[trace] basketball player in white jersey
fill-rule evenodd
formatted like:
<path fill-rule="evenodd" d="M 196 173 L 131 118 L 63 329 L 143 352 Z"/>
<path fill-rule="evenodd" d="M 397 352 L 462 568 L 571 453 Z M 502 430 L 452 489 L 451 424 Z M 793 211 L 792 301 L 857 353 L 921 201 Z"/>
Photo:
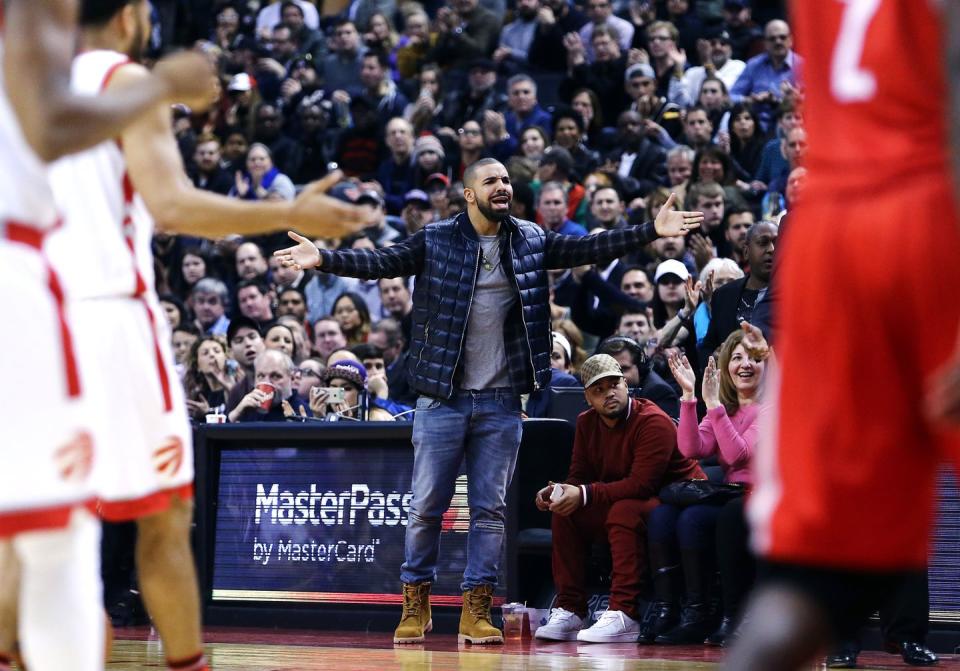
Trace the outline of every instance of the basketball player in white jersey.
<path fill-rule="evenodd" d="M 99 572 L 99 525 L 83 506 L 93 495 L 89 475 L 98 455 L 81 414 L 84 384 L 74 355 L 71 328 L 63 300 L 63 286 L 44 253 L 45 238 L 60 220 L 47 178 L 46 162 L 96 144 L 116 134 L 138 116 L 160 104 L 181 101 L 201 106 L 213 97 L 213 73 L 208 63 L 197 55 L 178 55 L 135 86 L 96 98 L 71 94 L 67 80 L 76 36 L 76 0 L 8 0 L 0 6 L 0 72 L 0 299 L 7 327 L 0 336 L 0 371 L 8 382 L 0 390 L 0 582 L 19 597 L 19 634 L 23 655 L 33 671 L 103 669 L 103 632 Z M 0 622 L 0 652 L 9 650 L 13 617 Z M 37 379 L 50 383 L 50 392 L 40 399 L 24 382 Z M 0 669 L 9 669 L 10 659 L 0 653 Z"/>
<path fill-rule="evenodd" d="M 89 381 L 93 422 L 92 436 L 105 455 L 94 468 L 102 518 L 113 521 L 138 521 L 136 560 L 142 597 L 162 640 L 169 669 L 200 671 L 208 667 L 202 652 L 199 597 L 189 539 L 192 510 L 193 455 L 185 402 L 169 347 L 170 333 L 154 289 L 153 262 L 150 245 L 155 223 L 165 232 L 215 237 L 229 233 L 265 233 L 288 224 L 315 236 L 332 237 L 354 232 L 370 224 L 367 212 L 322 194 L 338 175 L 311 186 L 294 202 L 242 201 L 195 189 L 186 177 L 172 129 L 170 106 L 161 105 L 125 130 L 119 137 L 53 164 L 50 172 L 56 199 L 64 213 L 65 225 L 51 240 L 50 255 L 69 284 L 68 297 L 75 323 L 81 371 Z M 138 86 L 150 74 L 138 63 L 150 32 L 150 6 L 146 0 L 82 0 L 81 52 L 73 62 L 71 86 L 77 94 L 119 91 Z"/>

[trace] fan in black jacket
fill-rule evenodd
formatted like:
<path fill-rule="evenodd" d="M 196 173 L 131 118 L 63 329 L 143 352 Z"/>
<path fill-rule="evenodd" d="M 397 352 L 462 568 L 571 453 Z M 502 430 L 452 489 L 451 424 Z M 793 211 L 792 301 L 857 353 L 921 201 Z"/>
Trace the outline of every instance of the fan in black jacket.
<path fill-rule="evenodd" d="M 666 181 L 666 153 L 663 148 L 647 139 L 643 134 L 642 118 L 638 112 L 628 110 L 620 114 L 618 119 L 616 148 L 604 156 L 605 160 L 613 164 L 614 171 L 618 173 L 629 160 L 628 176 L 636 181 L 637 195 L 643 196 Z"/>
<path fill-rule="evenodd" d="M 778 228 L 776 224 L 767 221 L 754 224 L 747 235 L 747 255 L 750 265 L 751 273 L 743 278 L 729 283 L 714 292 L 711 302 L 711 321 L 699 351 L 700 362 L 705 362 L 730 333 L 739 328 L 742 321 L 752 321 L 754 308 L 763 298 L 767 290 L 770 280 L 778 234 Z"/>

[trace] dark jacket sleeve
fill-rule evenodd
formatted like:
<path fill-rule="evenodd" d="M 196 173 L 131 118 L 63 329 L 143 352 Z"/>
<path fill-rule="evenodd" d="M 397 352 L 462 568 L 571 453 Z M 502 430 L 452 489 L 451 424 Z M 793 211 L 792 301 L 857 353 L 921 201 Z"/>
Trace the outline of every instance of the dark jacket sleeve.
<path fill-rule="evenodd" d="M 559 23 L 555 23 L 545 31 L 538 25 L 528 53 L 528 64 L 549 71 L 560 71 L 565 70 L 567 53 L 562 41 L 564 33 Z"/>
<path fill-rule="evenodd" d="M 632 167 L 630 176 L 637 180 L 639 192 L 643 195 L 647 194 L 665 181 L 667 176 L 666 169 L 666 151 L 661 147 L 649 141 L 644 144 L 644 150 L 636 158 Z"/>
<path fill-rule="evenodd" d="M 593 303 L 594 295 L 583 283 L 575 285 L 569 305 L 572 320 L 581 330 L 603 338 L 612 334 L 618 326 L 618 317 L 604 307 L 602 300 L 595 309 Z"/>
<path fill-rule="evenodd" d="M 589 485 L 588 502 L 604 503 L 609 504 L 624 499 L 647 499 L 657 496 L 676 447 L 676 429 L 671 420 L 667 417 L 658 413 L 647 416 L 644 421 L 638 424 L 632 437 L 634 456 L 630 472 L 628 476 L 618 481 L 608 482 L 595 482 Z"/>
<path fill-rule="evenodd" d="M 661 410 L 675 420 L 679 420 L 680 410 L 680 402 L 679 397 L 674 389 L 654 371 L 650 371 L 640 391 L 640 396 L 655 403 Z"/>
<path fill-rule="evenodd" d="M 584 286 L 591 290 L 598 298 L 601 305 L 618 314 L 629 312 L 644 312 L 648 306 L 647 302 L 640 301 L 626 294 L 612 283 L 606 280 L 596 271 L 591 271 L 584 276 L 583 281 Z"/>
<path fill-rule="evenodd" d="M 652 221 L 639 226 L 616 229 L 582 237 L 561 235 L 550 231 L 546 231 L 545 250 L 545 269 L 555 269 L 570 268 L 583 265 L 608 262 L 625 255 L 649 243 L 658 237 Z"/>
<path fill-rule="evenodd" d="M 440 64 L 448 64 L 455 61 L 467 62 L 473 59 L 488 56 L 494 51 L 498 40 L 500 25 L 498 19 L 491 12 L 478 8 L 464 30 L 458 34 L 452 31 L 440 36 L 434 49 L 433 55 Z"/>
<path fill-rule="evenodd" d="M 402 277 L 419 274 L 423 264 L 425 251 L 425 231 L 421 230 L 412 236 L 392 246 L 375 250 L 320 250 L 322 261 L 321 270 L 335 275 L 371 279 Z"/>
<path fill-rule="evenodd" d="M 747 281 L 746 277 L 728 283 L 715 291 L 711 300 L 711 320 L 706 334 L 702 343 L 698 349 L 698 355 L 701 365 L 705 366 L 709 356 L 719 347 L 730 333 L 737 328 L 736 319 L 737 301 Z"/>

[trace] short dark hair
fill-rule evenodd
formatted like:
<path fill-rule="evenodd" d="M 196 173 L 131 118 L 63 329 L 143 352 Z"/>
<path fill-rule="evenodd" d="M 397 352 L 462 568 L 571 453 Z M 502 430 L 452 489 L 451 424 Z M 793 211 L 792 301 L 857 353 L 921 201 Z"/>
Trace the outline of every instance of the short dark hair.
<path fill-rule="evenodd" d="M 552 119 L 554 130 L 561 119 L 570 119 L 574 121 L 578 129 L 582 134 L 585 130 L 585 126 L 583 118 L 580 113 L 569 107 L 564 106 L 556 108 Z"/>
<path fill-rule="evenodd" d="M 120 11 L 129 4 L 144 2 L 147 0 L 83 0 L 80 18 L 80 22 L 81 26 L 97 26 L 105 24 L 109 21 Z"/>
<path fill-rule="evenodd" d="M 702 112 L 709 117 L 709 111 L 701 104 L 697 103 L 686 110 L 684 117 L 684 123 L 691 113 Z"/>
<path fill-rule="evenodd" d="M 593 192 L 591 199 L 601 190 L 613 190 L 617 196 L 620 202 L 624 202 L 625 200 L 623 192 L 621 187 L 614 183 L 609 184 L 601 184 L 596 187 Z"/>
<path fill-rule="evenodd" d="M 554 165 L 559 173 L 564 177 L 568 177 L 572 175 L 574 168 L 574 161 L 570 152 L 561 147 L 555 145 L 547 148 L 540 160 L 540 165 Z"/>
<path fill-rule="evenodd" d="M 487 157 L 479 160 L 468 166 L 464 172 L 463 179 L 464 187 L 471 188 L 477 171 L 480 168 L 488 165 L 497 164 L 501 164 L 501 162 L 493 158 Z"/>
<path fill-rule="evenodd" d="M 262 295 L 266 295 L 270 290 L 266 283 L 261 280 L 255 278 L 239 281 L 236 287 L 237 296 L 242 289 L 255 286 Z"/>
<path fill-rule="evenodd" d="M 643 346 L 634 339 L 628 336 L 615 335 L 605 339 L 598 345 L 596 353 L 600 353 L 607 354 L 612 356 L 626 350 L 630 352 L 632 361 L 638 368 L 642 368 L 646 363 L 646 355 Z"/>
<path fill-rule="evenodd" d="M 348 24 L 356 28 L 355 22 L 350 19 L 346 17 L 342 17 L 335 20 L 332 24 L 329 29 L 330 33 L 335 33 L 337 29 L 341 28 L 343 26 Z"/>
<path fill-rule="evenodd" d="M 776 222 L 766 219 L 754 223 L 748 230 L 746 237 L 746 242 L 750 243 L 756 236 L 760 234 L 762 226 L 767 225 L 772 226 L 775 230 L 779 231 L 779 226 Z"/>
<path fill-rule="evenodd" d="M 738 203 L 725 208 L 724 217 L 724 223 L 726 224 L 732 216 L 749 213 L 755 216 L 753 210 L 746 206 Z"/>
<path fill-rule="evenodd" d="M 198 327 L 192 321 L 183 321 L 171 330 L 174 332 L 182 332 L 199 337 L 202 335 Z"/>
<path fill-rule="evenodd" d="M 386 317 L 374 323 L 371 327 L 371 333 L 376 332 L 383 332 L 386 337 L 388 347 L 394 347 L 405 341 L 401 326 L 399 322 L 393 318 Z"/>
<path fill-rule="evenodd" d="M 305 303 L 307 303 L 307 298 L 304 289 L 298 286 L 292 285 L 286 285 L 278 288 L 277 293 L 278 300 L 284 294 L 292 291 L 298 293 Z"/>
<path fill-rule="evenodd" d="M 358 357 L 362 361 L 369 359 L 384 359 L 384 353 L 382 349 L 370 343 L 362 343 L 350 348 L 350 351 Z"/>
<path fill-rule="evenodd" d="M 281 3 L 280 13 L 282 17 L 284 11 L 287 9 L 292 7 L 298 11 L 303 18 L 304 12 L 302 8 L 293 1 L 291 0 L 286 0 Z"/>
<path fill-rule="evenodd" d="M 390 66 L 389 58 L 386 52 L 381 49 L 372 49 L 365 52 L 362 57 L 363 59 L 376 58 L 377 61 L 380 67 L 385 70 L 389 70 Z"/>

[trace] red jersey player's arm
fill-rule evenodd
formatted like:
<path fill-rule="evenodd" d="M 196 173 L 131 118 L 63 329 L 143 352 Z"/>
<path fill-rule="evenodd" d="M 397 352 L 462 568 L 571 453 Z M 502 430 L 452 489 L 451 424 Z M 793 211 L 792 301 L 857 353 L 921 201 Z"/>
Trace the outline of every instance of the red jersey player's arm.
<path fill-rule="evenodd" d="M 947 107 L 951 162 L 954 191 L 958 203 L 960 200 L 960 81 L 957 74 L 960 70 L 960 3 L 947 1 L 944 5 L 945 18 L 944 39 L 944 72 L 947 79 L 948 94 L 949 98 Z"/>
<path fill-rule="evenodd" d="M 958 2 L 946 2 L 945 6 L 944 47 L 944 71 L 947 81 L 949 101 L 947 107 L 951 162 L 955 198 L 960 198 L 960 84 L 955 73 L 960 72 L 960 7 Z M 960 345 L 958 345 L 950 359 L 927 387 L 926 410 L 928 416 L 938 421 L 960 425 Z"/>
<path fill-rule="evenodd" d="M 5 7 L 4 56 L 3 68 L 7 94 L 28 143 L 42 160 L 50 161 L 97 144 L 114 136 L 134 119 L 162 101 L 180 99 L 202 107 L 212 101 L 214 75 L 211 64 L 199 54 L 180 54 L 166 62 L 157 75 L 144 79 L 139 86 L 104 96 L 82 96 L 71 94 L 69 86 L 70 69 L 77 38 L 77 0 L 8 0 Z"/>
<path fill-rule="evenodd" d="M 371 223 L 369 211 L 327 196 L 323 192 L 336 182 L 337 174 L 309 186 L 294 202 L 250 201 L 227 197 L 196 189 L 186 176 L 178 147 L 172 131 L 170 110 L 162 104 L 130 126 L 122 135 L 124 156 L 133 185 L 143 198 L 159 229 L 168 232 L 210 237 L 218 237 L 230 234 L 248 235 L 265 233 L 291 227 L 310 237 L 339 237 L 359 231 Z M 140 65 L 129 64 L 118 69 L 111 79 L 108 90 L 134 87 L 150 75 Z"/>

